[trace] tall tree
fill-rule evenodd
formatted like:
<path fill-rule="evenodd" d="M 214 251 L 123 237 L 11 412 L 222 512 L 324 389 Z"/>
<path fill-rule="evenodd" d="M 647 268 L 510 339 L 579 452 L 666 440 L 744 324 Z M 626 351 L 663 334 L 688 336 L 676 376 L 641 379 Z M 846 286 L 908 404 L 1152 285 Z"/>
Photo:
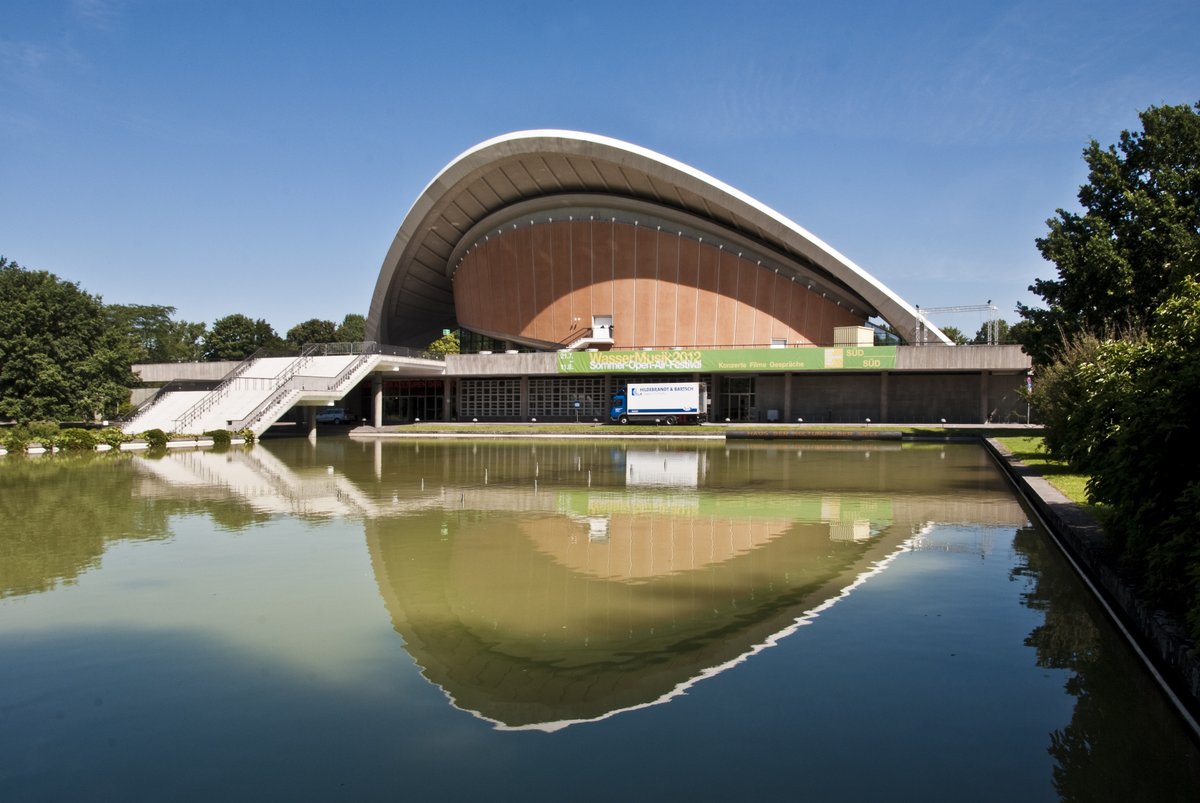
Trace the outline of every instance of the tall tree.
<path fill-rule="evenodd" d="M 283 343 L 269 323 L 263 319 L 254 320 L 243 314 L 232 314 L 214 321 L 211 330 L 204 336 L 204 357 L 208 360 L 242 360 L 261 348 L 281 348 Z"/>
<path fill-rule="evenodd" d="M 286 334 L 286 343 L 291 348 L 298 349 L 308 344 L 317 343 L 329 343 L 337 341 L 336 333 L 337 327 L 332 321 L 319 319 L 310 319 L 292 327 Z"/>
<path fill-rule="evenodd" d="M 996 320 L 996 334 L 995 343 L 1005 343 L 1009 341 L 1010 337 L 1010 326 L 1003 318 Z M 988 330 L 989 326 L 989 322 L 985 322 L 980 326 L 971 342 L 974 344 L 989 344 L 989 339 Z"/>
<path fill-rule="evenodd" d="M 363 342 L 365 335 L 365 326 L 366 320 L 364 315 L 352 313 L 344 316 L 342 323 L 338 326 L 335 339 L 339 342 Z"/>
<path fill-rule="evenodd" d="M 106 309 L 116 325 L 126 331 L 134 347 L 134 363 L 194 361 L 202 358 L 203 352 L 201 341 L 206 331 L 205 324 L 174 320 L 175 307 L 157 305 L 108 305 Z"/>
<path fill-rule="evenodd" d="M 128 400 L 129 389 L 136 380 L 129 370 L 133 348 L 124 330 L 108 315 L 99 297 L 94 296 L 46 271 L 30 271 L 0 256 L 0 416 L 25 421 L 38 419 L 65 420 L 116 414 L 120 405 Z"/>
<path fill-rule="evenodd" d="M 1036 243 L 1043 256 L 1057 266 L 1057 279 L 1037 279 L 1029 289 L 1046 301 L 1046 309 L 1019 306 L 1019 311 L 1030 325 L 1020 330 L 1027 349 L 1039 364 L 1048 362 L 1063 339 L 1081 331 L 1101 335 L 1145 327 L 1148 314 L 1170 297 L 1183 278 L 1200 273 L 1200 105 L 1187 105 L 1151 107 L 1140 114 L 1142 131 L 1123 131 L 1116 146 L 1103 147 L 1093 139 L 1083 154 L 1089 169 L 1088 181 L 1078 192 L 1083 214 L 1060 210 L 1048 221 L 1049 233 Z"/>
<path fill-rule="evenodd" d="M 943 326 L 939 329 L 956 345 L 964 345 L 968 343 L 966 336 L 962 333 L 960 329 L 954 326 Z"/>
<path fill-rule="evenodd" d="M 1122 132 L 1118 145 L 1102 149 L 1094 140 L 1084 152 L 1090 180 L 1079 192 L 1083 215 L 1059 211 L 1037 246 L 1059 269 L 1056 280 L 1040 280 L 1030 287 L 1048 302 L 1047 309 L 1018 308 L 1025 319 L 1012 328 L 1039 365 L 1032 400 L 1046 423 L 1046 445 L 1089 477 L 1088 495 L 1105 506 L 1105 532 L 1126 571 L 1154 605 L 1188 614 L 1192 637 L 1200 638 L 1200 469 L 1200 464 L 1186 458 L 1200 448 L 1200 431 L 1192 423 L 1200 394 L 1200 275 L 1200 106 L 1151 107 L 1141 114 L 1142 132 Z"/>

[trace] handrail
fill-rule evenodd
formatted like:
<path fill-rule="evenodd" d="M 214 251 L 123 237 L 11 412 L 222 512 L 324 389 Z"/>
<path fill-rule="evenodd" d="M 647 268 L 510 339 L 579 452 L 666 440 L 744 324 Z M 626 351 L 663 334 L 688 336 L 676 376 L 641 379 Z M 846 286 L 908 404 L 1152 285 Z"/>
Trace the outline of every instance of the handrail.
<path fill-rule="evenodd" d="M 164 399 L 166 395 L 173 392 L 189 390 L 204 390 L 211 391 L 215 386 L 213 380 L 193 379 L 173 379 L 156 389 L 155 393 L 146 399 L 134 410 L 122 418 L 116 419 L 127 425 L 131 424 L 145 415 L 160 402 Z M 211 387 L 195 387 L 198 385 L 208 385 Z"/>
<path fill-rule="evenodd" d="M 361 367 L 372 356 L 385 354 L 393 356 L 434 359 L 438 356 L 402 346 L 382 346 L 374 341 L 309 344 L 273 377 L 249 377 L 243 376 L 254 361 L 269 356 L 278 356 L 278 350 L 259 349 L 228 373 L 215 388 L 173 421 L 176 431 L 182 431 L 212 409 L 235 389 L 243 390 L 264 389 L 269 391 L 268 396 L 245 417 L 230 420 L 229 426 L 236 430 L 255 424 L 292 391 L 332 391 L 341 388 Z M 357 356 L 349 365 L 332 378 L 305 376 L 303 372 L 317 356 Z"/>
<path fill-rule="evenodd" d="M 304 391 L 333 391 L 338 389 L 350 379 L 372 357 L 379 353 L 378 344 L 373 342 L 365 342 L 357 345 L 361 346 L 357 358 L 332 378 L 306 376 L 293 374 L 280 384 L 257 406 L 250 413 L 234 422 L 233 429 L 237 430 L 255 425 L 265 416 L 267 412 L 279 404 L 289 394 Z M 303 380 L 314 380 L 311 383 Z"/>
<path fill-rule="evenodd" d="M 210 409 L 230 391 L 234 382 L 243 375 L 256 360 L 272 356 L 291 356 L 291 353 L 280 353 L 281 349 L 268 347 L 261 347 L 245 358 L 225 375 L 214 389 L 208 394 L 200 399 L 187 410 L 175 419 L 175 430 L 180 431 Z"/>
<path fill-rule="evenodd" d="M 585 327 L 580 329 L 574 337 L 564 341 L 558 341 L 558 345 L 563 349 L 570 349 L 577 344 L 590 339 L 594 339 L 594 327 Z"/>
<path fill-rule="evenodd" d="M 594 331 L 593 327 L 590 326 L 577 329 L 573 329 L 566 337 L 553 342 L 558 345 L 564 347 L 582 338 L 590 336 Z"/>

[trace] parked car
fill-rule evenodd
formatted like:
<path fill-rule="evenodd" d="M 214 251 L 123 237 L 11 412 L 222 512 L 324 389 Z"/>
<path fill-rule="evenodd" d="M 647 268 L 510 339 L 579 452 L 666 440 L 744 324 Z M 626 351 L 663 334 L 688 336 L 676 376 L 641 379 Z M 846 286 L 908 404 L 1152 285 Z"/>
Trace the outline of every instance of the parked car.
<path fill-rule="evenodd" d="M 354 419 L 345 408 L 335 407 L 331 408 L 322 408 L 316 415 L 316 419 L 317 423 L 330 424 L 345 424 L 352 423 Z"/>

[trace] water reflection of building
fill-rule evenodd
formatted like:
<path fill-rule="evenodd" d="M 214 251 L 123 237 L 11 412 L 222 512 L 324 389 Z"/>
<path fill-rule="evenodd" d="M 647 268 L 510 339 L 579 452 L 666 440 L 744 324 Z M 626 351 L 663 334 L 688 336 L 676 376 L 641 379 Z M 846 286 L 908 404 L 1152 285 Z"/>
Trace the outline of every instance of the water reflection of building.
<path fill-rule="evenodd" d="M 327 454 L 329 440 L 315 450 L 304 442 L 229 453 L 194 452 L 145 461 L 147 493 L 231 495 L 264 512 L 317 517 L 348 516 L 362 519 L 378 586 L 394 625 L 423 674 L 461 708 L 504 727 L 551 729 L 665 701 L 772 644 L 840 599 L 918 540 L 932 521 L 1013 528 L 1026 524 L 1026 516 L 980 452 L 954 450 L 951 459 L 907 450 L 735 449 L 648 450 L 603 446 L 557 448 L 523 445 L 350 445 L 361 454 Z"/>

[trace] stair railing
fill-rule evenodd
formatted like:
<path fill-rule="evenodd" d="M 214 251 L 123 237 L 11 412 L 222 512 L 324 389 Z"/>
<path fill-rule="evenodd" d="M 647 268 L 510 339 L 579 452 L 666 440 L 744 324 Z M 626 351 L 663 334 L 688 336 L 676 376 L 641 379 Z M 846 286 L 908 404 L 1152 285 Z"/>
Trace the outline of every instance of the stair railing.
<path fill-rule="evenodd" d="M 226 374 L 211 392 L 199 400 L 175 419 L 175 431 L 180 432 L 213 407 L 230 392 L 236 382 L 250 367 L 256 360 L 269 356 L 290 356 L 279 354 L 279 350 L 264 347 L 257 350 L 243 360 Z"/>
<path fill-rule="evenodd" d="M 274 388 L 270 395 L 257 406 L 247 415 L 233 423 L 232 428 L 236 430 L 255 427 L 272 410 L 291 394 L 298 394 L 303 391 L 324 392 L 337 390 L 351 378 L 362 366 L 379 353 L 379 345 L 374 342 L 366 342 L 359 344 L 319 344 L 323 346 L 356 345 L 357 358 L 332 378 L 304 376 L 294 372 Z M 356 352 L 341 351 L 334 354 L 347 354 Z"/>

